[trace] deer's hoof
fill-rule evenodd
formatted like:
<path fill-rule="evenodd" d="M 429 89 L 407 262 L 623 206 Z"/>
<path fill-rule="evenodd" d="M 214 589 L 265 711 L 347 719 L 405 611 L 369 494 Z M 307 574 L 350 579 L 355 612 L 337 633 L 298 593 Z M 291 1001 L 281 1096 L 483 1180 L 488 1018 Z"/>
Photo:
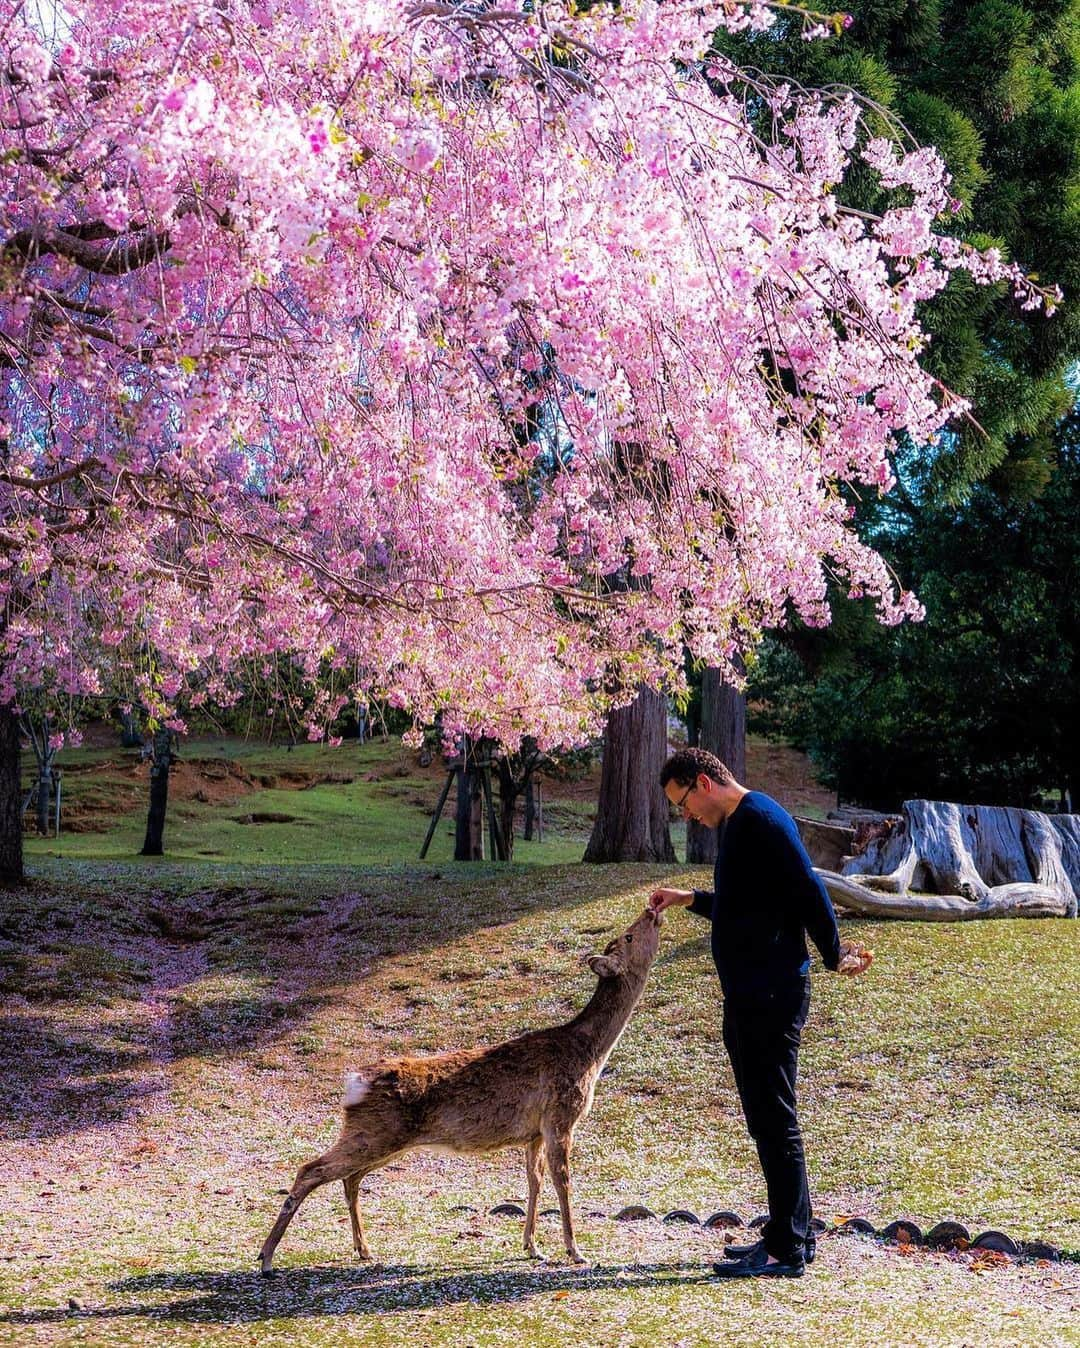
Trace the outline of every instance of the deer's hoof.
<path fill-rule="evenodd" d="M 260 1274 L 262 1278 L 267 1279 L 277 1277 L 278 1271 L 270 1266 L 262 1266 L 260 1269 Z"/>
<path fill-rule="evenodd" d="M 581 1267 L 588 1266 L 590 1261 L 583 1256 L 579 1250 L 575 1249 L 569 1252 L 569 1257 L 572 1264 Z"/>

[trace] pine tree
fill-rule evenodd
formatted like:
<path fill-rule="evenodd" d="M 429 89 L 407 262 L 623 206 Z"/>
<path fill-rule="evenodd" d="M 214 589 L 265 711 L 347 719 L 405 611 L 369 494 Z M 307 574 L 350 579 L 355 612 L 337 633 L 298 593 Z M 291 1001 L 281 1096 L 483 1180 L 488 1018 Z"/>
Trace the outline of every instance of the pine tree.
<path fill-rule="evenodd" d="M 928 612 L 923 623 L 885 629 L 875 621 L 868 605 L 845 604 L 834 633 L 801 635 L 810 648 L 812 676 L 792 666 L 790 647 L 772 640 L 764 647 L 753 677 L 754 728 L 795 740 L 810 751 L 824 777 L 845 801 L 893 810 L 909 797 L 1039 807 L 1048 794 L 1055 804 L 1077 800 L 1080 788 L 1080 426 L 1072 417 L 1061 428 L 1058 466 L 1045 491 L 1034 501 L 1009 500 L 985 485 L 976 485 L 960 508 L 945 503 L 925 509 L 916 528 L 895 533 L 894 558 L 923 596 Z"/>

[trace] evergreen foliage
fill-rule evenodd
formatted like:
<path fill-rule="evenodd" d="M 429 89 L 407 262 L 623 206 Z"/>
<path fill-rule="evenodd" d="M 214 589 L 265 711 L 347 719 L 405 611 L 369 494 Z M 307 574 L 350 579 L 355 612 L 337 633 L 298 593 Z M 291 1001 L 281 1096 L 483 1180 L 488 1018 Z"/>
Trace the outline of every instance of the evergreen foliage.
<path fill-rule="evenodd" d="M 726 55 L 807 87 L 849 86 L 881 107 L 881 116 L 866 118 L 867 134 L 880 132 L 884 118 L 900 124 L 918 143 L 937 145 L 950 168 L 957 213 L 949 223 L 979 247 L 991 242 L 1045 280 L 1060 284 L 1066 302 L 1050 320 L 958 275 L 924 315 L 933 337 L 928 366 L 944 384 L 972 401 L 972 417 L 936 461 L 933 492 L 959 500 L 970 483 L 993 472 L 1001 489 L 1023 496 L 1037 493 L 1054 469 L 1053 429 L 1073 403 L 1065 372 L 1080 355 L 1080 12 L 1080 0 L 977 0 L 854 0 L 851 27 L 836 39 L 806 42 L 797 16 L 785 18 L 766 34 L 720 34 L 716 42 Z M 853 176 L 844 195 L 875 192 L 868 175 Z"/>
<path fill-rule="evenodd" d="M 1007 0 L 854 0 L 852 26 L 836 40 L 806 43 L 794 19 L 769 35 L 722 35 L 717 42 L 727 54 L 809 87 L 846 84 L 881 107 L 866 118 L 865 134 L 878 134 L 890 116 L 920 143 L 938 145 L 952 171 L 957 223 L 974 246 L 997 245 L 1035 274 L 1062 287 L 1066 302 L 1049 321 L 957 275 L 922 315 L 933 340 L 926 359 L 941 383 L 971 400 L 972 415 L 928 462 L 925 448 L 897 442 L 898 489 L 886 499 L 857 501 L 863 536 L 873 540 L 927 607 L 925 622 L 882 630 L 866 605 L 835 596 L 833 625 L 826 634 L 797 625 L 780 640 L 767 640 L 751 676 L 750 728 L 788 736 L 807 748 L 843 799 L 888 809 L 914 796 L 1017 805 L 1036 803 L 1047 793 L 1077 793 L 1077 563 L 1080 460 L 1071 373 L 1080 348 L 1080 2 Z M 868 174 L 842 186 L 849 203 L 873 209 L 882 205 Z"/>
<path fill-rule="evenodd" d="M 882 629 L 864 604 L 840 605 L 834 631 L 797 633 L 806 664 L 800 665 L 790 644 L 766 643 L 755 669 L 751 689 L 751 728 L 790 737 L 809 750 L 827 780 L 844 800 L 890 810 L 912 796 L 1018 806 L 1039 805 L 1048 794 L 1055 805 L 1069 791 L 1074 809 L 1080 789 L 1080 466 L 1080 419 L 1074 417 L 1062 428 L 1059 464 L 1045 491 L 1033 502 L 1008 501 L 987 485 L 975 487 L 962 509 L 942 503 L 912 516 L 908 525 L 892 522 L 894 560 L 924 599 L 928 615 L 923 623 Z"/>

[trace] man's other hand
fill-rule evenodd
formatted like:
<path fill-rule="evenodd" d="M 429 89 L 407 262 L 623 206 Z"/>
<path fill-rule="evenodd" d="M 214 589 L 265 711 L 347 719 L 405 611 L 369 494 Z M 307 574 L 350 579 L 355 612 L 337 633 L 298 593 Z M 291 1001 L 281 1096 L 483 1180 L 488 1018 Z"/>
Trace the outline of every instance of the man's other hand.
<path fill-rule="evenodd" d="M 845 940 L 840 942 L 840 960 L 836 972 L 849 976 L 857 976 L 865 972 L 870 966 L 874 958 L 873 951 L 865 948 L 860 943 L 850 940 Z"/>

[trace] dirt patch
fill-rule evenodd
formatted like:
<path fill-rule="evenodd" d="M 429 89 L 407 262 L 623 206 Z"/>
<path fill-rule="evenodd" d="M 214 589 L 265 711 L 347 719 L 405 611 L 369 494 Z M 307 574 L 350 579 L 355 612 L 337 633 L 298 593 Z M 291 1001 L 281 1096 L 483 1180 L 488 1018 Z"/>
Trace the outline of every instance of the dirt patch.
<path fill-rule="evenodd" d="M 63 829 L 72 833 L 107 832 L 115 825 L 117 816 L 145 809 L 148 802 L 149 766 L 134 753 L 100 763 L 64 769 Z M 254 779 L 234 762 L 218 759 L 181 757 L 171 768 L 169 780 L 170 806 L 186 802 L 226 806 L 259 788 Z M 92 779 L 83 790 L 78 778 L 92 774 Z"/>
<path fill-rule="evenodd" d="M 355 774 L 313 769 L 308 770 L 299 768 L 259 776 L 258 781 L 261 786 L 270 789 L 297 790 L 309 790 L 322 785 L 351 785 L 356 779 Z"/>
<path fill-rule="evenodd" d="M 71 834 L 108 833 L 113 827 L 115 820 L 111 813 L 91 813 L 87 811 L 68 810 L 65 806 L 62 816 L 62 831 Z M 24 818 L 24 832 L 37 833 L 36 819 L 31 819 L 29 813 Z"/>
<path fill-rule="evenodd" d="M 298 817 L 282 812 L 270 811 L 259 811 L 233 817 L 235 822 L 246 825 L 251 824 L 285 824 L 299 822 Z"/>
<path fill-rule="evenodd" d="M 814 813 L 824 817 L 836 804 L 835 793 L 819 784 L 814 775 L 812 764 L 804 753 L 787 746 L 752 739 L 747 742 L 747 785 L 770 795 L 792 814 Z"/>

